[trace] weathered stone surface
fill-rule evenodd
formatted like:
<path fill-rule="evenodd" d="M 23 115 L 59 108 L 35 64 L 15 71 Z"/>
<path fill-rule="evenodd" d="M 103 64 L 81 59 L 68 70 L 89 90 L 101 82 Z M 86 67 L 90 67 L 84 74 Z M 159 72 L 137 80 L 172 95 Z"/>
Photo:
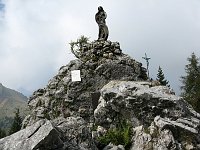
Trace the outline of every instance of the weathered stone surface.
<path fill-rule="evenodd" d="M 60 129 L 62 136 L 62 141 L 64 146 L 61 148 L 67 149 L 68 146 L 71 149 L 96 149 L 92 137 L 92 133 L 87 126 L 94 123 L 94 109 L 96 109 L 100 95 L 100 89 L 111 80 L 122 80 L 126 81 L 130 80 L 134 81 L 141 80 L 146 80 L 146 70 L 142 66 L 142 64 L 136 61 L 127 55 L 123 54 L 120 48 L 120 44 L 118 42 L 104 41 L 93 41 L 95 42 L 88 43 L 82 46 L 80 55 L 80 59 L 71 61 L 68 65 L 61 67 L 57 75 L 48 82 L 47 86 L 42 89 L 37 90 L 29 99 L 28 105 L 31 111 L 30 115 L 25 118 L 23 122 L 23 128 L 30 126 L 42 119 L 52 120 L 57 129 Z M 81 74 L 81 82 L 72 82 L 71 77 L 71 70 L 80 70 Z"/>
<path fill-rule="evenodd" d="M 50 149 L 67 150 L 96 150 L 100 149 L 109 150 L 123 150 L 128 147 L 132 150 L 165 150 L 200 149 L 200 138 L 199 134 L 200 120 L 200 114 L 194 111 L 190 105 L 180 97 L 175 96 L 174 91 L 167 87 L 161 85 L 156 81 L 148 82 L 147 79 L 146 71 L 139 62 L 122 53 L 118 42 L 104 41 L 95 41 L 81 46 L 79 55 L 77 55 L 79 59 L 71 61 L 68 65 L 61 67 L 57 75 L 48 82 L 47 86 L 42 89 L 37 90 L 29 99 L 28 106 L 30 107 L 31 113 L 24 119 L 23 124 L 24 129 L 10 136 L 0 140 L 0 149 L 5 150 L 9 150 L 13 149 L 20 150 L 31 149 L 46 150 Z M 123 120 L 127 120 L 131 124 L 132 138 L 128 145 L 114 145 L 111 143 L 108 145 L 99 141 L 99 137 L 105 135 L 109 130 L 117 127 Z M 80 69 L 81 75 L 81 82 L 71 82 L 71 71 Z"/>
<path fill-rule="evenodd" d="M 152 139 L 150 135 L 144 132 L 143 131 L 143 126 L 139 126 L 139 127 L 134 128 L 135 135 L 133 140 L 133 144 L 134 143 L 132 148 L 130 149 L 133 150 L 142 150 L 153 149 L 153 147 L 152 142 L 151 144 Z"/>
<path fill-rule="evenodd" d="M 63 147 L 63 143 L 61 139 L 60 138 L 60 132 L 52 125 L 50 121 L 46 120 L 41 120 L 30 126 L 16 133 L 2 139 L 0 139 L 0 149 L 3 150 L 43 150 L 58 149 Z"/>
<path fill-rule="evenodd" d="M 60 117 L 51 121 L 51 122 L 47 120 L 41 120 L 26 128 L 14 134 L 3 139 L 0 139 L 0 149 L 3 150 L 56 150 L 54 149 L 63 150 L 97 150 L 96 146 L 93 141 L 92 136 L 92 135 L 89 129 L 86 125 L 87 125 L 83 118 L 79 117 L 72 117 L 64 118 Z"/>
<path fill-rule="evenodd" d="M 30 125 L 42 118 L 53 119 L 59 116 L 67 117 L 72 116 L 79 116 L 83 117 L 87 121 L 92 120 L 93 116 L 93 109 L 96 107 L 93 98 L 92 93 L 98 93 L 103 86 L 112 80 L 146 80 L 146 74 L 145 70 L 142 66 L 142 64 L 129 57 L 129 56 L 124 54 L 116 55 L 113 52 L 113 58 L 111 59 L 98 56 L 98 60 L 89 60 L 85 62 L 79 60 L 75 60 L 71 61 L 68 65 L 61 67 L 58 74 L 50 80 L 46 87 L 35 92 L 33 94 L 30 98 L 28 104 L 31 110 L 30 116 L 26 117 L 23 124 L 23 127 Z M 113 51 L 117 48 L 120 48 L 119 43 L 113 43 L 109 41 L 99 42 L 95 42 L 91 45 L 85 47 L 97 47 L 100 45 L 102 46 L 97 50 L 99 53 L 102 47 L 108 47 L 109 55 L 110 51 Z M 80 70 L 81 74 L 82 82 L 71 82 L 71 70 Z M 86 55 L 89 56 L 90 54 Z"/>
<path fill-rule="evenodd" d="M 114 42 L 101 40 L 97 40 L 92 42 L 84 43 L 82 47 L 78 47 L 73 49 L 72 51 L 76 56 L 78 58 L 84 62 L 91 61 L 89 62 L 94 62 L 102 59 L 103 58 L 110 59 L 114 59 L 118 56 L 122 55 L 123 54 L 121 48 L 120 50 L 120 46 L 119 42 Z"/>
<path fill-rule="evenodd" d="M 200 138 L 199 134 L 200 116 L 180 97 L 175 96 L 172 90 L 164 86 L 156 86 L 150 82 L 132 81 L 122 81 L 114 80 L 105 85 L 100 91 L 100 93 L 93 93 L 93 97 L 99 98 L 99 103 L 94 112 L 95 121 L 95 125 L 99 125 L 96 131 L 91 132 L 91 130 L 87 127 L 88 121 L 84 120 L 82 113 L 89 116 L 86 106 L 82 105 L 78 109 L 78 113 L 74 113 L 73 111 L 69 110 L 70 112 L 67 118 L 57 117 L 53 120 L 53 123 L 62 135 L 60 138 L 63 145 L 62 149 L 98 149 L 95 145 L 98 138 L 106 133 L 109 128 L 114 126 L 122 120 L 125 119 L 129 120 L 133 126 L 133 134 L 131 150 L 146 150 L 153 149 L 157 150 L 180 149 L 199 149 Z M 124 146 L 116 146 L 111 144 L 103 148 L 112 150 L 119 149 L 123 150 Z M 34 105 L 34 107 L 40 110 L 41 107 Z M 84 96 L 88 94 L 86 93 L 81 95 Z M 77 115 L 81 117 L 72 117 Z M 71 83 L 73 86 L 77 84 Z M 73 102 L 74 104 L 74 99 L 72 97 Z"/>
<path fill-rule="evenodd" d="M 189 104 L 180 97 L 175 96 L 171 89 L 167 87 L 163 86 L 154 86 L 153 88 L 151 82 L 120 81 L 111 81 L 101 89 L 101 95 L 99 100 L 99 104 L 94 112 L 95 122 L 96 125 L 99 125 L 106 129 L 108 129 L 115 125 L 124 119 L 129 120 L 134 128 L 134 134 L 133 139 L 132 150 L 144 150 L 153 149 L 157 150 L 178 149 L 186 149 L 186 147 L 191 147 L 199 149 L 200 139 L 199 132 L 200 119 L 199 114 L 194 111 Z"/>
<path fill-rule="evenodd" d="M 68 150 L 97 150 L 96 146 L 92 138 L 92 135 L 88 127 L 87 128 L 87 124 L 83 118 L 79 117 L 69 117 L 65 119 L 65 118 L 60 117 L 53 120 L 53 121 L 55 125 L 59 128 L 62 133 L 62 137 L 63 141 L 64 144 L 63 149 Z"/>
<path fill-rule="evenodd" d="M 150 127 L 147 129 L 146 129 L 142 126 L 141 126 L 134 128 L 134 130 L 135 134 L 133 140 L 133 144 L 131 148 L 131 150 L 151 150 L 149 149 L 158 150 L 174 150 L 179 149 L 179 148 L 175 140 L 171 131 L 167 129 L 162 130 L 158 130 L 157 127 L 154 131 L 154 133 L 149 132 L 149 131 L 151 127 Z"/>
<path fill-rule="evenodd" d="M 124 145 L 117 145 L 119 146 L 113 145 L 111 142 L 110 144 L 106 146 L 103 150 L 124 150 L 126 149 L 122 146 Z"/>

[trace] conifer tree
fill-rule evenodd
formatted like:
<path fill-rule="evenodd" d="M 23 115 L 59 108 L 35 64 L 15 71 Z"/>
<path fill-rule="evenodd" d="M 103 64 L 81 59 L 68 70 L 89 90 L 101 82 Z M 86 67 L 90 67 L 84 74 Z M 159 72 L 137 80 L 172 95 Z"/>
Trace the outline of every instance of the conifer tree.
<path fill-rule="evenodd" d="M 157 75 L 157 79 L 155 79 L 159 81 L 161 85 L 168 86 L 169 86 L 168 83 L 170 83 L 166 80 L 161 67 L 159 66 Z"/>
<path fill-rule="evenodd" d="M 15 116 L 13 122 L 11 126 L 11 128 L 9 132 L 9 134 L 12 134 L 20 130 L 22 125 L 22 118 L 20 117 L 20 113 L 18 108 L 15 113 Z"/>
<path fill-rule="evenodd" d="M 183 86 L 181 86 L 181 90 L 182 90 L 181 96 L 183 96 L 194 108 L 197 112 L 200 112 L 200 73 L 199 58 L 193 53 L 190 55 L 192 56 L 187 59 L 188 60 L 188 64 L 185 67 L 185 69 L 186 75 L 181 77 Z"/>

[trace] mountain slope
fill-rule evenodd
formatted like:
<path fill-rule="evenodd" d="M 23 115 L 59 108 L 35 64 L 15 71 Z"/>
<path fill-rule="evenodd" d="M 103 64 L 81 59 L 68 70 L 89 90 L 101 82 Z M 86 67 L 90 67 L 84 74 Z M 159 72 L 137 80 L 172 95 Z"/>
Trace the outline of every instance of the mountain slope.
<path fill-rule="evenodd" d="M 13 118 L 16 110 L 18 107 L 20 110 L 21 115 L 26 115 L 24 114 L 27 108 L 27 97 L 20 93 L 14 90 L 7 88 L 0 83 L 0 127 L 4 126 L 3 125 L 1 120 L 6 120 L 4 119 L 5 117 L 9 118 Z"/>

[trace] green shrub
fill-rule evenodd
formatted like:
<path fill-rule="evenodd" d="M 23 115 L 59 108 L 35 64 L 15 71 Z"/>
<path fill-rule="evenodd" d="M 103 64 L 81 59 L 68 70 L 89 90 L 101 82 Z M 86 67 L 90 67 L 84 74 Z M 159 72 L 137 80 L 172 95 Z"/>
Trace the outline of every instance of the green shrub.
<path fill-rule="evenodd" d="M 81 54 L 83 51 L 83 47 L 85 43 L 86 45 L 89 41 L 89 38 L 82 35 L 81 37 L 76 40 L 78 41 L 72 41 L 69 43 L 71 47 L 71 51 L 77 58 L 81 59 Z M 86 59 L 85 61 L 87 61 Z"/>
<path fill-rule="evenodd" d="M 97 131 L 98 126 L 94 124 L 93 125 L 91 128 L 91 131 Z"/>
<path fill-rule="evenodd" d="M 125 149 L 129 149 L 131 145 L 132 132 L 132 128 L 131 124 L 126 121 L 125 121 L 121 122 L 121 123 L 117 125 L 117 127 L 113 129 L 109 129 L 106 134 L 102 136 L 98 139 L 100 143 L 107 145 L 111 142 L 112 144 L 117 145 L 124 145 Z"/>
<path fill-rule="evenodd" d="M 148 127 L 144 127 L 143 129 L 144 133 L 149 134 L 150 134 L 150 131 Z"/>

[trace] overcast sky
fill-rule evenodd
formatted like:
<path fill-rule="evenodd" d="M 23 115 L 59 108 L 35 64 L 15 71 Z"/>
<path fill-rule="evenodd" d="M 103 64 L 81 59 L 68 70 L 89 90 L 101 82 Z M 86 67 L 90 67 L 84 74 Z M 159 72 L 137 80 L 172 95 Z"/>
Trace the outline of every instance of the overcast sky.
<path fill-rule="evenodd" d="M 142 58 L 146 52 L 150 58 L 150 76 L 155 79 L 159 65 L 160 65 L 164 73 L 172 88 L 179 94 L 180 80 L 180 76 L 184 75 L 184 68 L 187 63 L 187 59 L 194 51 L 199 58 L 200 54 L 200 0 L 121 0 L 44 0 L 0 0 L 0 82 L 7 87 L 15 89 L 25 89 L 31 92 L 39 88 L 43 88 L 54 75 L 56 75 L 60 67 L 67 64 L 71 60 L 76 58 L 70 52 L 69 42 L 75 40 L 82 35 L 89 37 L 91 41 L 97 39 L 98 33 L 98 26 L 95 21 L 94 17 L 97 11 L 98 6 L 102 5 L 107 14 L 106 20 L 109 30 L 109 40 L 120 42 L 122 51 L 138 61 L 143 63 L 143 66 L 147 66 Z"/>

